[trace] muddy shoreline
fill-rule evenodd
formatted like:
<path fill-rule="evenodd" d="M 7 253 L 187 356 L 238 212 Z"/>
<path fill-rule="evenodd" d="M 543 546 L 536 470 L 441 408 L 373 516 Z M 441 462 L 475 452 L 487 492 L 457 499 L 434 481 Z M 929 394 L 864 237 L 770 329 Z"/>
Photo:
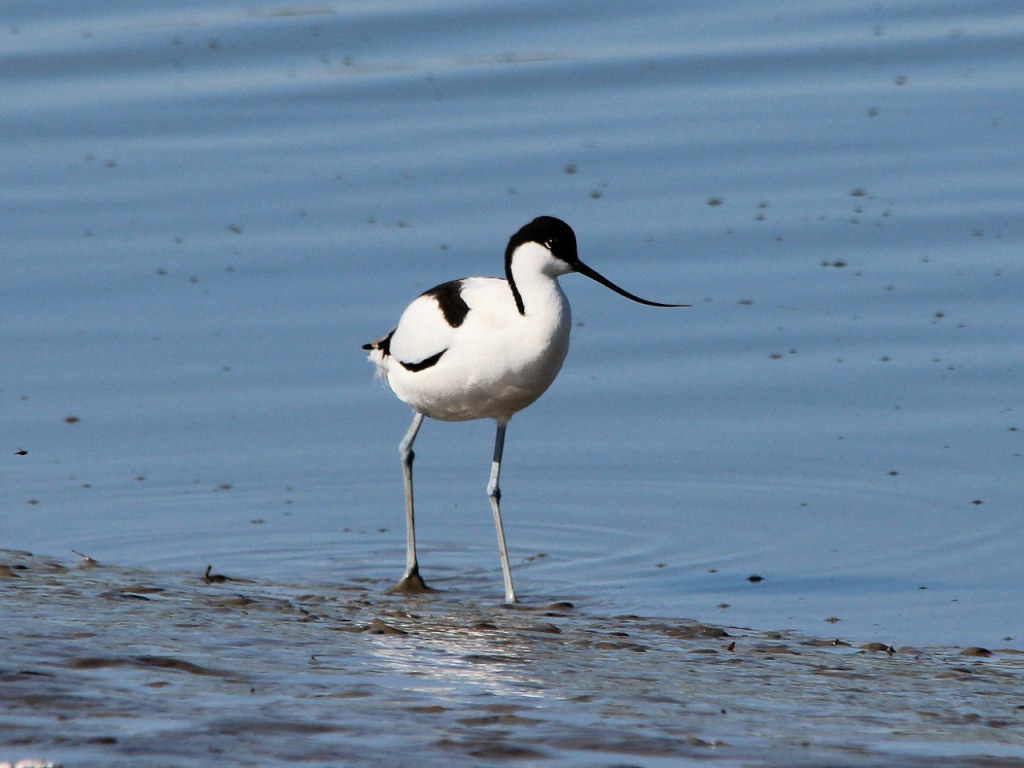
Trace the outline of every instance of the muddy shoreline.
<path fill-rule="evenodd" d="M 8 552 L 0 554 L 0 587 L 4 616 L 0 633 L 0 761 L 34 757 L 74 766 L 254 764 L 283 761 L 312 765 L 381 764 L 415 751 L 421 764 L 675 765 L 688 760 L 736 765 L 913 765 L 1024 766 L 1024 654 L 1014 649 L 911 648 L 705 625 L 679 618 L 595 615 L 563 603 L 504 608 L 453 591 L 417 597 L 391 596 L 378 584 L 272 584 L 219 575 L 154 572 Z"/>

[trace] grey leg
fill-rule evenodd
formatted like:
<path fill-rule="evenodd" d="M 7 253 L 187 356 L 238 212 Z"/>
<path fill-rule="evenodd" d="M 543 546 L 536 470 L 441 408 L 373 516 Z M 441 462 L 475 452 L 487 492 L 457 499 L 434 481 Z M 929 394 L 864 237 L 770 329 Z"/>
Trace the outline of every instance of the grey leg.
<path fill-rule="evenodd" d="M 494 517 L 503 573 L 505 593 L 505 603 L 512 604 L 517 602 L 512 580 L 511 573 L 502 521 L 500 511 L 500 493 L 499 480 L 504 441 L 507 423 L 498 422 L 495 441 L 494 454 L 488 488 L 488 493 Z"/>
<path fill-rule="evenodd" d="M 415 456 L 412 447 L 425 415 L 416 412 L 411 424 L 399 447 L 403 468 L 407 529 L 407 560 L 405 574 L 391 590 L 393 592 L 416 593 L 430 590 L 419 574 L 416 550 L 412 466 Z"/>

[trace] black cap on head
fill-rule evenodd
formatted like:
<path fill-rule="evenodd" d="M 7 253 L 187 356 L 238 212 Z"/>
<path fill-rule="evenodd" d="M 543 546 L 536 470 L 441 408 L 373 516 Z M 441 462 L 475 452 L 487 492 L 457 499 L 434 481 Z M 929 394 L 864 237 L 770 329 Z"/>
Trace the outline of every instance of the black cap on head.
<path fill-rule="evenodd" d="M 552 255 L 574 266 L 579 260 L 575 233 L 569 225 L 556 217 L 548 216 L 539 216 L 521 228 L 510 238 L 505 255 L 507 270 L 510 265 L 512 254 L 517 247 L 525 243 L 534 242 L 548 248 Z"/>

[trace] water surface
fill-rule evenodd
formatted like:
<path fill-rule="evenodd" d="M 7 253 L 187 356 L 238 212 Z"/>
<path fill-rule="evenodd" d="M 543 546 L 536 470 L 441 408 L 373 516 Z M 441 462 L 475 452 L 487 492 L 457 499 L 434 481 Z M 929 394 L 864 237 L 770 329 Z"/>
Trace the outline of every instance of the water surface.
<path fill-rule="evenodd" d="M 82 4 L 8 3 L 0 38 L 3 239 L 0 245 L 0 536 L 4 546 L 64 557 L 73 548 L 108 564 L 198 573 L 209 563 L 238 576 L 344 584 L 361 577 L 381 585 L 398 576 L 405 556 L 397 446 L 410 413 L 374 380 L 358 346 L 388 331 L 412 296 L 450 277 L 499 273 L 506 237 L 536 214 L 559 215 L 578 231 L 582 258 L 634 293 L 695 308 L 669 311 L 638 307 L 578 277 L 563 280 L 575 314 L 573 349 L 556 385 L 510 425 L 503 479 L 506 523 L 519 590 L 538 605 L 567 599 L 605 616 L 625 613 L 915 645 L 1020 647 L 1022 543 L 1022 161 L 1024 16 L 1016 3 L 646 3 L 642 11 L 627 3 L 132 3 L 99 0 Z M 500 600 L 500 575 L 485 492 L 493 425 L 427 423 L 416 448 L 422 566 L 428 579 L 453 594 Z"/>

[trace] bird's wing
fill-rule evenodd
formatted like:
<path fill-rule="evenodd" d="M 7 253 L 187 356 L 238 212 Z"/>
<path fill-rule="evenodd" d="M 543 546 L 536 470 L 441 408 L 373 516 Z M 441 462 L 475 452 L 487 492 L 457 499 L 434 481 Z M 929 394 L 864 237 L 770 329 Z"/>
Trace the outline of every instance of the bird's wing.
<path fill-rule="evenodd" d="M 446 318 L 437 297 L 428 292 L 414 300 L 405 310 L 391 338 L 390 345 L 390 356 L 410 370 L 432 359 L 434 364 L 449 347 L 456 330 Z"/>

